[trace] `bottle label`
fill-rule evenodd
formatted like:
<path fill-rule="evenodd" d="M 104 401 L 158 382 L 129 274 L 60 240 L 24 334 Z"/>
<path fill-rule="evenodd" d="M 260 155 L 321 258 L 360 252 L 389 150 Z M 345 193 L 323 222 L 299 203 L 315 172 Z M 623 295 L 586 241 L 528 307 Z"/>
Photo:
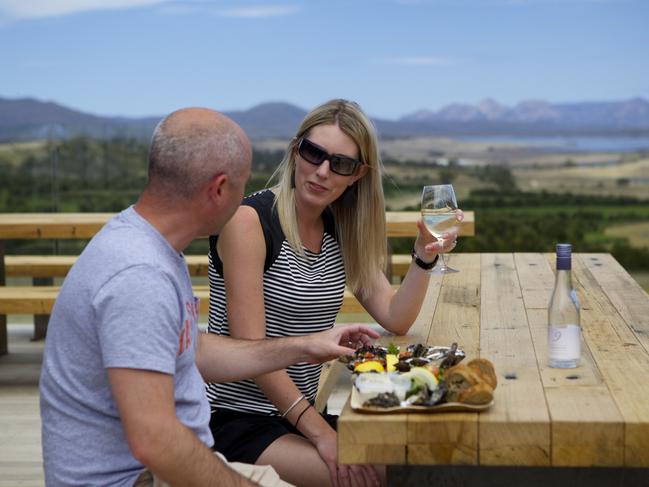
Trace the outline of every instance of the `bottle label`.
<path fill-rule="evenodd" d="M 565 361 L 579 359 L 580 355 L 580 329 L 579 325 L 572 324 L 565 326 L 560 326 L 549 325 L 548 349 L 550 360 Z"/>

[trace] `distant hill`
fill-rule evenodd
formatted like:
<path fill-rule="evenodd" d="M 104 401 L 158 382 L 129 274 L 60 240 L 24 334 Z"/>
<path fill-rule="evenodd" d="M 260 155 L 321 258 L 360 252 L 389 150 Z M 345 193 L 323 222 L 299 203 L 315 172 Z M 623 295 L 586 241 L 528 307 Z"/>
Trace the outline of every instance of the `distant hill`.
<path fill-rule="evenodd" d="M 635 98 L 626 101 L 610 102 L 594 102 L 553 104 L 543 101 L 524 101 L 512 107 L 504 106 L 493 100 L 487 99 L 477 105 L 451 104 L 438 111 L 422 110 L 400 118 L 400 122 L 435 123 L 445 122 L 490 125 L 494 127 L 500 124 L 512 124 L 531 125 L 572 129 L 626 129 L 649 128 L 649 102 L 641 98 Z"/>
<path fill-rule="evenodd" d="M 373 119 L 382 137 L 397 137 L 421 135 L 500 134 L 535 134 L 544 135 L 564 133 L 649 133 L 649 102 L 641 98 L 615 102 L 593 102 L 554 104 L 542 101 L 524 101 L 510 108 L 488 99 L 476 105 L 458 104 L 447 105 L 438 111 L 422 110 L 402 117 L 398 120 Z M 144 139 L 150 138 L 153 129 L 162 116 L 142 118 L 106 117 L 86 113 L 51 102 L 43 102 L 32 98 L 14 99 L 0 98 L 0 141 L 68 138 L 77 135 L 105 138 L 117 136 L 128 136 Z M 247 110 L 225 112 L 240 124 L 251 138 L 291 137 L 307 112 L 303 109 L 287 103 L 274 102 L 261 104 Z"/>
<path fill-rule="evenodd" d="M 149 137 L 159 118 L 143 118 L 105 117 L 89 114 L 68 108 L 52 102 L 42 102 L 31 98 L 17 99 L 10 99 L 0 98 L 0 141 L 17 140 L 28 140 L 49 138 L 54 139 L 65 138 L 82 134 L 99 138 L 109 138 L 115 136 L 132 136 L 138 138 Z"/>

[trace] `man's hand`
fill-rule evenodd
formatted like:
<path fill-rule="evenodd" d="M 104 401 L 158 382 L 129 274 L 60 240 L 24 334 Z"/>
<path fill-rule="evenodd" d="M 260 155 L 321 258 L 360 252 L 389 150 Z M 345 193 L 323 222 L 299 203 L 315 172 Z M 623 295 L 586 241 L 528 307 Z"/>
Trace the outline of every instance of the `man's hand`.
<path fill-rule="evenodd" d="M 379 338 L 380 334 L 368 326 L 360 324 L 349 324 L 336 326 L 330 330 L 303 337 L 306 343 L 307 362 L 316 363 L 327 361 L 343 355 L 352 355 L 356 349 L 366 345 L 371 345 L 373 339 Z"/>

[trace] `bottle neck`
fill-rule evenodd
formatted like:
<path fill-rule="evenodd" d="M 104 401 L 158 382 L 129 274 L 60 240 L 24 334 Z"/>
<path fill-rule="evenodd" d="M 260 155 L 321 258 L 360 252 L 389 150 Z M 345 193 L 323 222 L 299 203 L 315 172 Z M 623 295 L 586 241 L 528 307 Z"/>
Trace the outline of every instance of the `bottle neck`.
<path fill-rule="evenodd" d="M 556 277 L 555 288 L 559 289 L 572 289 L 571 271 L 568 267 L 568 269 L 557 269 Z"/>

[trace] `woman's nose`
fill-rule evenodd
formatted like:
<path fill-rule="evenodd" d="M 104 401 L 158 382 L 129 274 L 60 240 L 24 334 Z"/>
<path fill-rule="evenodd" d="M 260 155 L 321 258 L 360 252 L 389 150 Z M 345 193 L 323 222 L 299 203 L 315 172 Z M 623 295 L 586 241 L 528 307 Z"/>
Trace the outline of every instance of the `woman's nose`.
<path fill-rule="evenodd" d="M 323 177 L 327 177 L 330 173 L 330 161 L 326 158 L 318 167 L 317 172 L 318 176 Z"/>

